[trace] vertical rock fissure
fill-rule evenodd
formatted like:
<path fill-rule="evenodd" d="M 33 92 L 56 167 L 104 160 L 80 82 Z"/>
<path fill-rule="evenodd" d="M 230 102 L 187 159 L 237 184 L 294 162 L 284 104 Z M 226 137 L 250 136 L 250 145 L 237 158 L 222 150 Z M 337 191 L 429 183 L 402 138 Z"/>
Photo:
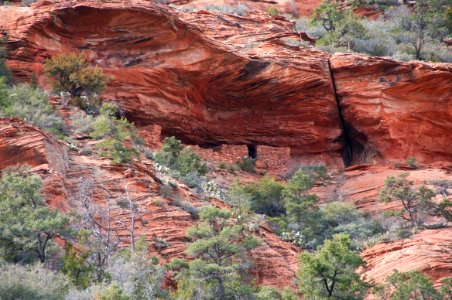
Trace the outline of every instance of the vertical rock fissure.
<path fill-rule="evenodd" d="M 337 107 L 339 118 L 339 122 L 342 133 L 341 137 L 343 146 L 342 155 L 344 163 L 346 167 L 351 165 L 353 157 L 353 152 L 352 141 L 345 122 L 342 112 L 342 108 L 340 104 L 339 97 L 337 94 L 336 85 L 334 75 L 331 66 L 330 59 L 328 59 L 328 67 L 332 84 L 333 91 L 333 95 L 335 99 Z"/>

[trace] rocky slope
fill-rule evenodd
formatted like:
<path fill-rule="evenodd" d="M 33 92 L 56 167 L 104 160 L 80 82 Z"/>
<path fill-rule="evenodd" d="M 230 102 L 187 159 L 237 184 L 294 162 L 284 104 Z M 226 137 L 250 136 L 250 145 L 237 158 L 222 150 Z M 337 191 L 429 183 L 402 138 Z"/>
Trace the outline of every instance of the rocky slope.
<path fill-rule="evenodd" d="M 103 100 L 117 101 L 130 119 L 137 124 L 151 147 L 157 147 L 162 136 L 175 135 L 185 142 L 202 146 L 198 150 L 203 157 L 216 163 L 220 160 L 232 162 L 247 154 L 246 145 L 258 145 L 258 170 L 282 177 L 301 164 L 322 163 L 335 170 L 334 182 L 315 188 L 324 200 L 335 199 L 351 201 L 366 212 L 377 213 L 393 207 L 379 202 L 376 197 L 386 177 L 404 171 L 387 165 L 414 155 L 423 164 L 421 169 L 411 171 L 411 178 L 419 183 L 432 179 L 451 180 L 452 138 L 452 68 L 450 64 L 404 63 L 386 59 L 346 54 L 331 55 L 306 47 L 292 46 L 294 41 L 312 42 L 308 36 L 293 32 L 293 23 L 256 11 L 246 17 L 222 15 L 201 11 L 197 13 L 183 12 L 147 1 L 39 1 L 31 7 L 0 7 L 0 31 L 8 34 L 8 64 L 19 80 L 28 81 L 34 73 L 43 87 L 49 87 L 41 71 L 45 59 L 62 52 L 82 52 L 112 76 Z M 172 246 L 162 249 L 153 248 L 153 252 L 165 259 L 181 255 L 185 244 L 184 232 L 195 221 L 169 197 L 163 197 L 160 192 L 162 184 L 150 161 L 137 162 L 132 166 L 114 166 L 107 160 L 80 154 L 26 123 L 4 118 L 0 123 L 0 168 L 21 163 L 31 164 L 45 179 L 49 205 L 66 211 L 78 205 L 72 201 L 81 182 L 90 181 L 95 188 L 93 198 L 100 208 L 111 205 L 118 234 L 126 241 L 128 221 L 126 213 L 114 203 L 123 196 L 126 184 L 146 211 L 137 231 L 155 245 L 158 238 L 167 241 Z M 438 283 L 440 279 L 451 275 L 451 242 L 440 237 L 451 233 L 447 229 L 425 231 L 408 240 L 376 245 L 362 254 L 370 263 L 364 275 L 379 280 L 394 268 L 409 270 L 421 268 Z M 296 267 L 297 249 L 281 241 L 265 227 L 259 230 L 266 243 L 254 253 L 256 277 L 263 283 L 283 287 L 291 284 Z M 180 184 L 173 193 L 195 207 L 206 204 L 199 196 Z M 342 172 L 343 165 L 369 163 L 363 166 L 355 166 Z M 233 179 L 216 173 L 226 184 Z M 225 205 L 215 200 L 208 200 L 215 205 Z M 246 180 L 256 180 L 258 176 L 247 176 Z M 78 146 L 83 147 L 86 141 L 78 140 Z M 433 246 L 435 251 L 426 253 Z"/>
<path fill-rule="evenodd" d="M 364 251 L 362 254 L 367 263 L 366 269 L 363 271 L 363 275 L 380 283 L 396 269 L 401 272 L 405 272 L 415 270 L 419 270 L 431 278 L 436 287 L 440 287 L 442 279 L 450 277 L 452 268 L 451 252 L 452 246 L 452 230 L 450 227 L 436 230 L 425 230 L 413 236 L 409 239 L 388 243 L 378 244 Z"/>
<path fill-rule="evenodd" d="M 182 256 L 187 242 L 185 235 L 186 230 L 196 222 L 188 211 L 181 208 L 181 202 L 195 207 L 200 207 L 209 204 L 225 208 L 225 204 L 215 199 L 205 200 L 182 185 L 177 185 L 169 196 L 161 193 L 162 182 L 161 175 L 157 175 L 152 162 L 143 158 L 141 162 L 136 161 L 133 165 L 115 166 L 108 160 L 89 155 L 81 155 L 73 145 L 71 151 L 66 144 L 55 140 L 50 136 L 35 127 L 14 119 L 0 119 L 0 154 L 2 158 L 0 169 L 20 164 L 32 166 L 34 171 L 44 178 L 47 203 L 51 206 L 67 212 L 71 210 L 83 212 L 82 206 L 79 200 L 84 188 L 89 187 L 93 189 L 90 195 L 94 211 L 98 211 L 98 217 L 106 228 L 107 222 L 102 217 L 110 208 L 112 220 L 112 232 L 120 238 L 122 245 L 128 245 L 130 236 L 128 229 L 130 225 L 130 217 L 127 211 L 118 206 L 117 202 L 125 197 L 126 186 L 142 213 L 136 223 L 135 232 L 136 236 L 144 236 L 151 245 L 151 254 L 160 257 L 162 261 L 166 262 L 173 258 Z M 263 244 L 253 251 L 253 274 L 260 283 L 283 287 L 291 286 L 296 269 L 296 257 L 299 249 L 279 239 L 266 227 L 262 227 L 255 232 L 262 239 Z M 81 148 L 87 144 L 84 139 L 75 142 Z M 168 246 L 160 246 L 162 241 L 167 242 Z"/>

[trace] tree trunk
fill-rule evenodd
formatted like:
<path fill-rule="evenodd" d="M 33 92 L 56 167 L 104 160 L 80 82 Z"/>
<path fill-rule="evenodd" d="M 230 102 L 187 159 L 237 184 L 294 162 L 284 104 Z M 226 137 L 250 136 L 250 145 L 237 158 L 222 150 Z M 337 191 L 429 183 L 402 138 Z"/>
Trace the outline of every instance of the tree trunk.
<path fill-rule="evenodd" d="M 219 280 L 219 288 L 218 286 L 219 292 L 218 296 L 219 298 L 217 299 L 222 300 L 226 300 L 225 289 L 223 280 L 221 277 L 217 280 Z"/>

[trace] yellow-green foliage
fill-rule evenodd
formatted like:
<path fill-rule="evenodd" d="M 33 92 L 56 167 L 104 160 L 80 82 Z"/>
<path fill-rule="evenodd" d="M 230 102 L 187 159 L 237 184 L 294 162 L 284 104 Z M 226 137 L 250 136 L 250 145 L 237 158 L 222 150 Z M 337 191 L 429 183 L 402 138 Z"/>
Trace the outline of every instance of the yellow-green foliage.
<path fill-rule="evenodd" d="M 109 79 L 98 66 L 93 66 L 87 61 L 83 55 L 74 53 L 68 53 L 59 55 L 47 60 L 45 64 L 45 73 L 54 80 L 54 90 L 57 92 L 68 92 L 72 97 L 77 98 L 85 96 L 91 99 L 96 99 L 96 95 L 99 95 L 104 89 Z M 79 103 L 83 109 L 92 104 L 93 103 L 87 103 L 79 102 Z"/>
<path fill-rule="evenodd" d="M 117 118 L 118 108 L 115 104 L 109 103 L 104 103 L 100 110 L 100 115 L 95 120 L 92 126 L 93 129 L 91 133 L 91 137 L 101 141 L 95 146 L 101 151 L 100 154 L 111 159 L 115 163 L 126 163 L 131 161 L 133 157 L 139 153 L 134 147 L 133 142 L 138 138 L 133 124 L 123 117 Z"/>

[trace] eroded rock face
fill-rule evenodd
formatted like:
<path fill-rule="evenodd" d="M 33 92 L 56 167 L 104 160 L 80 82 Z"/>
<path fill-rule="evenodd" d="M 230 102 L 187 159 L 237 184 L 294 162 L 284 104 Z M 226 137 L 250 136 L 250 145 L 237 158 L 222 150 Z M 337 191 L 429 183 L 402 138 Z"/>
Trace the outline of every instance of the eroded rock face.
<path fill-rule="evenodd" d="M 127 6 L 120 2 L 67 1 L 63 4 L 48 1 L 37 3 L 33 8 L 1 7 L 0 14 L 6 18 L 0 26 L 10 34 L 9 64 L 19 78 L 26 80 L 34 73 L 41 74 L 44 59 L 58 53 L 72 51 L 84 53 L 88 58 L 102 67 L 113 77 L 105 94 L 105 99 L 118 101 L 130 119 L 140 126 L 159 125 L 163 136 L 174 135 L 186 142 L 206 146 L 225 144 L 254 144 L 289 148 L 292 156 L 298 156 L 296 163 L 323 163 L 337 167 L 344 165 L 340 155 L 351 148 L 350 159 L 345 155 L 345 163 L 404 160 L 407 156 L 415 156 L 422 162 L 451 161 L 452 152 L 449 142 L 451 135 L 452 97 L 451 93 L 452 75 L 450 64 L 403 63 L 381 58 L 368 58 L 356 55 L 329 55 L 312 49 L 288 45 L 295 41 L 309 38 L 293 32 L 293 23 L 282 19 L 273 19 L 265 13 L 255 12 L 249 17 L 215 14 L 203 11 L 197 13 L 181 12 L 148 2 L 135 1 Z M 336 99 L 337 98 L 347 130 L 343 136 Z M 334 79 L 335 92 L 330 68 Z"/>
<path fill-rule="evenodd" d="M 353 55 L 335 55 L 330 59 L 338 98 L 349 137 L 352 142 L 353 154 L 353 161 L 357 163 L 375 160 L 403 161 L 410 156 L 416 157 L 418 161 L 429 163 L 443 161 L 451 163 L 452 159 L 452 149 L 451 145 L 452 131 L 452 64 L 429 64 L 417 62 L 404 63 L 386 59 Z"/>
<path fill-rule="evenodd" d="M 366 260 L 367 265 L 362 274 L 368 278 L 380 283 L 395 270 L 405 272 L 419 270 L 431 278 L 437 288 L 440 286 L 442 280 L 451 276 L 452 264 L 451 254 L 452 252 L 452 228 L 444 228 L 435 230 L 425 230 L 413 236 L 409 239 L 388 243 L 384 243 L 378 244 L 366 250 L 362 253 L 362 257 Z"/>
<path fill-rule="evenodd" d="M 402 205 L 400 201 L 392 201 L 387 203 L 381 199 L 379 195 L 384 186 L 385 179 L 391 176 L 395 177 L 408 172 L 408 179 L 414 183 L 414 187 L 418 187 L 424 185 L 436 192 L 439 187 L 435 184 L 442 181 L 452 182 L 452 175 L 450 170 L 432 167 L 428 167 L 415 169 L 411 169 L 404 165 L 398 168 L 387 166 L 363 165 L 353 167 L 335 175 L 330 181 L 325 184 L 320 185 L 313 188 L 312 192 L 318 195 L 322 203 L 323 202 L 334 200 L 341 201 L 346 201 L 352 203 L 363 212 L 372 215 L 380 215 L 389 210 L 402 209 Z M 441 200 L 444 195 L 440 195 L 437 200 Z"/>
<path fill-rule="evenodd" d="M 131 5 L 125 5 L 120 2 L 102 3 L 98 2 L 68 1 L 58 5 L 44 3 L 15 22 L 7 22 L 10 29 L 10 66 L 18 76 L 26 77 L 39 70 L 44 59 L 61 52 L 81 51 L 113 76 L 104 98 L 118 101 L 130 119 L 140 126 L 155 124 L 162 126 L 162 135 L 175 135 L 186 142 L 211 145 L 226 143 L 231 144 L 259 144 L 290 147 L 293 153 L 314 157 L 323 154 L 330 156 L 332 164 L 341 165 L 341 132 L 328 64 L 328 56 L 314 50 L 295 51 L 284 45 L 274 44 L 272 40 L 295 34 L 289 30 L 291 23 L 281 22 L 281 26 L 266 25 L 271 31 L 265 36 L 248 34 L 256 28 L 256 19 L 238 23 L 234 16 L 219 18 L 215 14 L 201 13 L 184 18 L 150 2 L 135 2 Z M 234 35 L 234 42 L 226 46 L 228 34 L 217 35 L 220 26 Z M 259 41 L 259 49 L 246 49 L 247 40 Z M 203 24 L 203 30 L 195 26 Z M 277 57 L 269 53 L 279 53 Z M 218 29 L 214 35 L 213 28 Z"/>
<path fill-rule="evenodd" d="M 0 119 L 0 170 L 8 167 L 12 167 L 18 165 L 27 165 L 31 167 L 39 167 L 43 166 L 55 170 L 60 173 L 64 174 L 67 168 L 67 160 L 68 156 L 66 147 L 62 144 L 54 140 L 52 136 L 25 122 L 15 119 Z"/>

